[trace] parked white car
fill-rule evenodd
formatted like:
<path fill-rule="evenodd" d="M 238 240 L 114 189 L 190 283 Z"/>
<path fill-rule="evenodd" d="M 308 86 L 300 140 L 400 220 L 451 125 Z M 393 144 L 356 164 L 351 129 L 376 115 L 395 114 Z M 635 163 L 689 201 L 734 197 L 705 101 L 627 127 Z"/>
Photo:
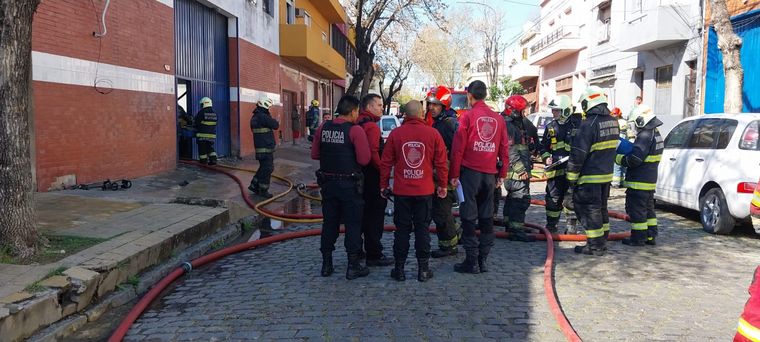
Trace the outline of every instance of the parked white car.
<path fill-rule="evenodd" d="M 528 118 L 538 130 L 538 135 L 539 139 L 542 139 L 544 134 L 545 128 L 553 119 L 552 113 L 534 113 L 529 115 L 528 114 Z"/>
<path fill-rule="evenodd" d="M 391 131 L 401 125 L 400 120 L 396 116 L 392 115 L 383 115 L 377 123 L 381 131 L 381 136 L 384 142 L 387 139 Z"/>
<path fill-rule="evenodd" d="M 671 130 L 665 140 L 665 147 L 659 167 L 655 196 L 656 200 L 699 211 L 703 229 L 708 232 L 718 234 L 727 234 L 732 231 L 737 221 L 745 221 L 749 219 L 749 208 L 755 184 L 760 176 L 760 144 L 757 139 L 760 128 L 760 114 L 709 114 L 684 119 Z"/>

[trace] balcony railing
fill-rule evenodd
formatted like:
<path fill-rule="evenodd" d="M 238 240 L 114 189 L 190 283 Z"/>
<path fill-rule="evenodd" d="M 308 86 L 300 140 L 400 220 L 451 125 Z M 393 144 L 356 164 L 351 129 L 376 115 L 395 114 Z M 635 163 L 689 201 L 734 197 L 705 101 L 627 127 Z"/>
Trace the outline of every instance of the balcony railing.
<path fill-rule="evenodd" d="M 530 47 L 531 55 L 535 54 L 540 51 L 565 38 L 578 38 L 578 27 L 565 25 L 560 27 L 554 31 L 546 35 L 540 40 L 535 44 Z"/>

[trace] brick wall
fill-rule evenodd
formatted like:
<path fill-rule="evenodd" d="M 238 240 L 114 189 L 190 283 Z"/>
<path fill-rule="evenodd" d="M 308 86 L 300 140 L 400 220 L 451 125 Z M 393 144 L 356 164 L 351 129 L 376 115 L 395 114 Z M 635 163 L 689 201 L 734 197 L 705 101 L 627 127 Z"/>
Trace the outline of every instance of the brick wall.
<path fill-rule="evenodd" d="M 174 95 L 115 90 L 107 95 L 98 94 L 89 87 L 66 85 L 36 81 L 32 83 L 34 89 L 37 174 L 38 190 L 46 191 L 58 176 L 75 174 L 79 183 L 90 183 L 109 179 L 133 178 L 170 170 L 176 167 L 176 146 L 174 110 Z"/>
<path fill-rule="evenodd" d="M 280 75 L 279 71 L 280 57 L 268 51 L 245 40 L 231 38 L 231 45 L 236 45 L 239 50 L 240 61 L 239 70 L 240 87 L 262 91 L 276 94 L 280 94 Z M 239 108 L 239 135 L 237 139 L 233 133 L 233 141 L 239 141 L 239 152 L 241 157 L 247 157 L 254 154 L 253 138 L 250 128 L 250 121 L 256 102 L 243 102 L 236 102 L 234 108 Z M 278 104 L 270 108 L 271 115 L 282 124 L 283 123 L 282 106 Z M 279 132 L 275 132 L 275 137 L 279 140 Z"/>
<path fill-rule="evenodd" d="M 107 94 L 98 93 L 92 86 L 71 85 L 59 83 L 33 81 L 34 115 L 38 190 L 46 192 L 57 177 L 74 174 L 80 184 L 118 178 L 132 178 L 173 169 L 176 165 L 176 127 L 174 95 L 113 89 Z M 154 0 L 111 1 L 106 18 L 107 35 L 99 39 L 93 37 L 92 33 L 100 30 L 99 22 L 105 1 L 59 0 L 45 0 L 40 4 L 33 22 L 33 50 L 63 56 L 172 75 L 174 71 L 174 48 L 174 34 L 173 9 Z"/>
<path fill-rule="evenodd" d="M 107 34 L 102 39 L 95 38 L 92 34 L 101 30 L 99 23 L 105 0 L 86 1 L 82 0 L 45 0 L 39 5 L 33 21 L 33 50 L 43 52 L 94 61 L 100 58 L 99 62 L 150 71 L 173 74 L 174 58 L 173 46 L 174 28 L 173 9 L 154 0 L 111 1 L 106 18 Z M 164 65 L 169 65 L 173 71 L 168 72 L 164 69 Z"/>

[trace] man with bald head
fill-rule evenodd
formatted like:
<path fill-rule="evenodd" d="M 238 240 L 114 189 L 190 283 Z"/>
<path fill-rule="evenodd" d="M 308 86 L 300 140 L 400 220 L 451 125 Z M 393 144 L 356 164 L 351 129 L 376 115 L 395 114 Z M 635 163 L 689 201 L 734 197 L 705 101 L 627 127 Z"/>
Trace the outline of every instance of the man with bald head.
<path fill-rule="evenodd" d="M 448 175 L 446 145 L 436 130 L 426 124 L 421 104 L 417 101 L 411 101 L 405 105 L 406 118 L 402 125 L 392 131 L 386 141 L 381 163 L 380 186 L 383 196 L 387 197 L 392 193 L 394 197 L 394 223 L 397 229 L 394 234 L 394 242 L 393 247 L 395 266 L 390 276 L 397 281 L 405 281 L 404 268 L 409 249 L 410 232 L 415 232 L 415 249 L 418 262 L 418 281 L 423 282 L 431 278 L 433 274 L 429 267 L 429 260 L 431 251 L 428 227 L 432 219 L 431 215 L 433 195 L 444 199 L 447 195 L 447 180 Z M 391 170 L 393 173 L 394 184 L 391 190 L 390 183 Z"/>

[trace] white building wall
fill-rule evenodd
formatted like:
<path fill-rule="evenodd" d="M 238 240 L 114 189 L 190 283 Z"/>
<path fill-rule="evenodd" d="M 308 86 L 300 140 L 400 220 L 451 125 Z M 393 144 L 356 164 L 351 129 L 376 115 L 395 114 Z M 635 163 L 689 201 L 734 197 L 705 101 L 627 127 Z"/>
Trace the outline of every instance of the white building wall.
<path fill-rule="evenodd" d="M 205 4 L 210 7 L 217 8 L 225 15 L 232 18 L 237 18 L 237 30 L 239 33 L 239 38 L 247 41 L 265 49 L 275 54 L 279 55 L 279 0 L 271 0 L 273 12 L 272 16 L 263 11 L 263 4 L 265 0 L 261 0 L 254 2 L 239 0 L 201 0 L 200 2 Z M 232 20 L 229 26 L 228 37 L 234 37 L 237 35 L 235 29 L 235 24 Z"/>
<path fill-rule="evenodd" d="M 540 30 L 540 36 L 535 38 L 534 41 L 539 41 L 545 36 L 564 26 L 577 26 L 580 39 L 586 47 L 575 53 L 545 65 L 541 66 L 539 82 L 539 111 L 548 111 L 548 104 L 557 94 L 557 80 L 573 76 L 571 98 L 575 102 L 587 85 L 586 80 L 586 74 L 589 64 L 589 47 L 591 43 L 591 22 L 590 17 L 592 0 L 548 0 L 541 9 Z"/>

